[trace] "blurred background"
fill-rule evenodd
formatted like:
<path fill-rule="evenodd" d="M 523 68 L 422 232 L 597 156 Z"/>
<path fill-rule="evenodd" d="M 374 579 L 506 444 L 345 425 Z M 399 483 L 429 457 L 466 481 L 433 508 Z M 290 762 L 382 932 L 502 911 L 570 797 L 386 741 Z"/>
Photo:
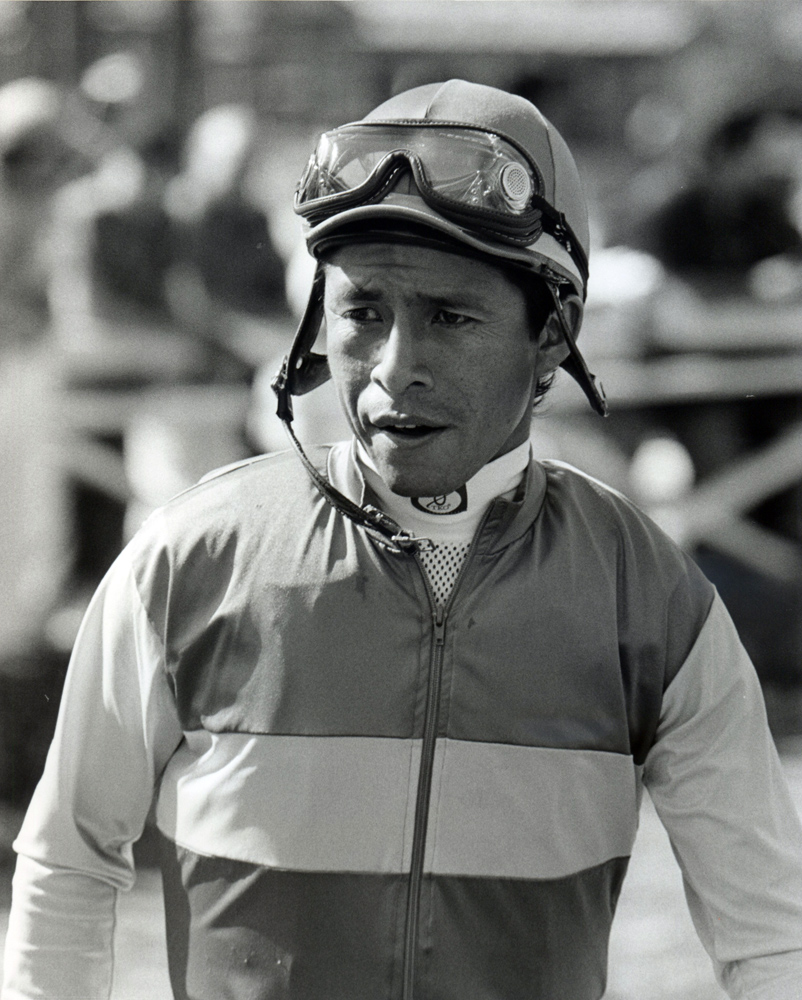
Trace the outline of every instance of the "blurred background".
<path fill-rule="evenodd" d="M 285 446 L 268 383 L 289 344 L 312 275 L 291 206 L 293 190 L 318 132 L 358 117 L 398 90 L 456 76 L 501 87 L 532 99 L 560 130 L 576 155 L 591 206 L 592 245 L 588 310 L 580 344 L 607 391 L 613 413 L 601 422 L 568 376 L 559 378 L 533 427 L 535 453 L 568 461 L 631 496 L 690 552 L 721 591 L 759 672 L 772 726 L 802 807 L 802 309 L 802 4 L 785 0 L 467 0 L 319 2 L 315 0 L 81 0 L 0 2 L 0 628 L 0 911 L 7 905 L 12 836 L 43 765 L 71 645 L 88 598 L 118 551 L 149 511 L 214 467 Z M 678 878 L 649 806 L 614 942 L 609 1000 L 710 1000 L 721 997 L 682 908 Z M 116 1000 L 167 996 L 157 922 L 158 892 L 142 844 L 143 877 L 130 899 Z M 346 433 L 329 388 L 301 400 L 296 428 L 305 442 L 332 440 Z"/>

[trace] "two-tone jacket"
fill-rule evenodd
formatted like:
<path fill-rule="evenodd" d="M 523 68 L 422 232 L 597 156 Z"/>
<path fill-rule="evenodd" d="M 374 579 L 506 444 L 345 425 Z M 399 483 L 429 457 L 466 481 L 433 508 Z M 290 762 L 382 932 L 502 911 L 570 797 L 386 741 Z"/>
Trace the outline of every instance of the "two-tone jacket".
<path fill-rule="evenodd" d="M 108 995 L 114 892 L 132 883 L 131 842 L 141 833 L 152 801 L 163 838 L 169 964 L 175 997 L 204 1000 L 597 1000 L 604 992 L 609 930 L 637 827 L 641 788 L 647 785 L 678 855 L 698 930 L 731 996 L 779 1000 L 802 996 L 802 834 L 768 732 L 756 678 L 720 600 L 696 566 L 627 500 L 566 466 L 533 462 L 516 497 L 491 504 L 446 606 L 436 605 L 417 557 L 382 549 L 320 499 L 294 456 L 258 459 L 205 481 L 154 514 L 118 560 L 93 601 L 79 636 L 48 766 L 16 845 L 20 855 L 4 998 Z M 358 472 L 349 466 L 343 487 L 359 494 Z M 60 907 L 79 918 L 58 932 Z"/>

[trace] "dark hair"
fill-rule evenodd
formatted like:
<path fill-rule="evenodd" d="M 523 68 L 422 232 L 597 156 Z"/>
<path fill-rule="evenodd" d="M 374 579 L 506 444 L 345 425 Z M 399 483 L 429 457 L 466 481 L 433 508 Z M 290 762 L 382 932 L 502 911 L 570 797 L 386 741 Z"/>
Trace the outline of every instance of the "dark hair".
<path fill-rule="evenodd" d="M 554 304 L 550 293 L 543 278 L 526 268 L 509 265 L 489 257 L 487 262 L 501 271 L 508 280 L 520 290 L 524 297 L 527 311 L 527 317 L 532 337 L 537 338 L 540 334 L 554 308 Z"/>
<path fill-rule="evenodd" d="M 554 309 L 554 303 L 545 281 L 542 277 L 525 268 L 492 261 L 495 265 L 524 295 L 530 334 L 533 339 L 538 338 Z M 539 378 L 535 390 L 533 406 L 537 406 L 550 389 L 554 381 L 555 371 Z"/>

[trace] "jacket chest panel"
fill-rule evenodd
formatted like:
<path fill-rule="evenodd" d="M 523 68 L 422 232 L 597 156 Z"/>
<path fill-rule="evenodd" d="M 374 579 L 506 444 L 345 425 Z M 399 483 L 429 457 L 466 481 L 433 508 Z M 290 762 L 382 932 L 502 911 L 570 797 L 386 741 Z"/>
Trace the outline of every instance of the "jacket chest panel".
<path fill-rule="evenodd" d="M 450 621 L 443 682 L 449 708 L 440 734 L 451 738 L 569 749 L 599 749 L 627 754 L 629 740 L 627 706 L 621 682 L 619 654 L 614 613 L 602 627 L 586 624 L 561 606 L 545 602 L 534 605 L 512 593 L 503 604 L 490 601 L 476 602 L 476 607 Z"/>
<path fill-rule="evenodd" d="M 173 674 L 184 728 L 278 734 L 413 737 L 420 734 L 430 649 L 430 621 L 423 588 L 401 586 L 367 566 L 323 580 L 304 578 L 273 580 L 269 572 L 229 587 L 225 599 L 210 611 L 206 623 L 177 655 Z"/>
<path fill-rule="evenodd" d="M 476 559 L 449 615 L 445 651 L 440 735 L 456 739 L 505 743 L 514 745 L 629 752 L 629 708 L 621 677 L 620 641 L 615 593 L 606 588 L 584 585 L 558 561 L 544 567 L 527 552 L 508 552 L 492 558 Z"/>

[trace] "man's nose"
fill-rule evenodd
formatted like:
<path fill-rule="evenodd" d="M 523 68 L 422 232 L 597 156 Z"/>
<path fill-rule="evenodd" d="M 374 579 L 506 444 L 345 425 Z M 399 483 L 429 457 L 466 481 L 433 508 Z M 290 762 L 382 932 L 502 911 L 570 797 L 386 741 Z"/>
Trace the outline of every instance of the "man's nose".
<path fill-rule="evenodd" d="M 422 338 L 416 330 L 414 322 L 402 319 L 397 319 L 388 333 L 377 345 L 374 367 L 371 374 L 372 380 L 380 385 L 389 395 L 398 396 L 412 387 L 429 388 L 433 385 L 432 373 L 425 356 L 425 346 Z"/>

